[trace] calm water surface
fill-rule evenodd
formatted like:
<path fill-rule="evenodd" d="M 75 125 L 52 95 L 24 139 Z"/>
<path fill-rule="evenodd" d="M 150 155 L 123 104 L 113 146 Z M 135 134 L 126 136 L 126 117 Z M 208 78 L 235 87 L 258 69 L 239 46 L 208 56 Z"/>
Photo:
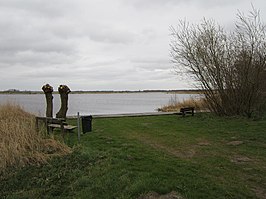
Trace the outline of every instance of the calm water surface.
<path fill-rule="evenodd" d="M 67 115 L 76 115 L 78 111 L 81 115 L 86 115 L 93 114 L 91 115 L 104 114 L 129 113 L 134 113 L 155 112 L 157 108 L 167 104 L 173 99 L 182 101 L 191 97 L 196 97 L 199 95 L 183 94 L 175 94 L 161 93 L 128 93 L 96 94 L 69 94 L 69 107 Z M 41 116 L 45 116 L 46 103 L 44 94 L 32 94 L 28 95 L 20 94 L 0 94 L 0 104 L 4 104 L 8 102 L 18 104 L 28 111 L 35 114 Z M 59 111 L 60 107 L 60 97 L 58 94 L 54 94 L 54 115 Z"/>

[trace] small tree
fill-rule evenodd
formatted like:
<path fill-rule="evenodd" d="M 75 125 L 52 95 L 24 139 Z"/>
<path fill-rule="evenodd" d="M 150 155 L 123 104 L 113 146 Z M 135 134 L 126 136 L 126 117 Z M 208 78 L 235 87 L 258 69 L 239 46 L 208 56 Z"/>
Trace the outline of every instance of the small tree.
<path fill-rule="evenodd" d="M 266 68 L 266 30 L 265 26 L 260 20 L 259 11 L 253 9 L 249 16 L 240 13 L 238 14 L 234 32 L 227 33 L 224 29 L 213 21 L 204 19 L 201 24 L 195 25 L 191 25 L 185 21 L 181 21 L 177 28 L 171 27 L 172 36 L 171 47 L 171 53 L 172 59 L 175 64 L 178 72 L 184 72 L 194 78 L 200 88 L 204 90 L 205 97 L 211 111 L 219 115 L 245 115 L 250 117 L 254 111 L 258 110 L 263 101 L 263 97 L 262 93 L 265 85 L 262 80 L 266 78 L 265 74 Z"/>

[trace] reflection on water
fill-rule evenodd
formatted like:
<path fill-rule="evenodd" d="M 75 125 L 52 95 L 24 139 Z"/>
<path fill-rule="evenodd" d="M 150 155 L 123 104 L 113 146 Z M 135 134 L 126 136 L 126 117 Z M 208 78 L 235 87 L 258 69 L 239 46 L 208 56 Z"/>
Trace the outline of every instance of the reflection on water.
<path fill-rule="evenodd" d="M 199 95 L 183 94 L 171 94 L 160 92 L 155 93 L 123 93 L 101 94 L 69 94 L 69 107 L 67 115 L 76 115 L 78 111 L 83 115 L 107 114 L 124 113 L 135 113 L 154 112 L 158 108 L 167 104 L 174 97 L 180 100 L 186 99 L 192 97 L 198 96 Z M 0 105 L 8 102 L 17 104 L 21 105 L 24 109 L 37 115 L 44 116 L 45 114 L 46 103 L 44 94 L 33 94 L 29 95 L 19 94 L 15 95 L 9 94 L 0 94 Z M 54 94 L 54 114 L 59 111 L 60 105 L 60 97 L 58 94 Z"/>

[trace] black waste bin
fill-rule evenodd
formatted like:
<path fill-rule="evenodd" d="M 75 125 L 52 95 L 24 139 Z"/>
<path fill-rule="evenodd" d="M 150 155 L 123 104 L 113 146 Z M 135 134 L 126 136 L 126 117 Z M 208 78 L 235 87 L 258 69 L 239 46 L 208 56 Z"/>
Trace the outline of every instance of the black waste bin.
<path fill-rule="evenodd" d="M 82 121 L 82 132 L 84 133 L 93 131 L 92 130 L 92 116 L 83 116 L 81 117 Z"/>

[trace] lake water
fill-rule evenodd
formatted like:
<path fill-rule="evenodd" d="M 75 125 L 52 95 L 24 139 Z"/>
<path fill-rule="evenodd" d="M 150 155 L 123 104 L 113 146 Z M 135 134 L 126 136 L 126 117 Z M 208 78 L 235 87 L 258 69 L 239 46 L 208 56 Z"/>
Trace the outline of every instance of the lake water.
<path fill-rule="evenodd" d="M 191 97 L 196 97 L 199 95 L 185 94 L 178 94 L 159 92 L 152 93 L 122 93 L 100 94 L 69 94 L 69 102 L 67 115 L 69 116 L 76 115 L 78 111 L 82 115 L 88 115 L 125 113 L 135 113 L 156 112 L 156 109 L 161 107 L 169 103 L 173 99 L 182 101 Z M 44 94 L 0 94 L 0 104 L 4 104 L 8 102 L 18 104 L 28 111 L 37 115 L 41 116 L 45 116 L 46 103 Z M 54 106 L 54 115 L 59 111 L 60 107 L 60 97 L 58 94 L 54 94 L 54 101 L 53 99 Z"/>

